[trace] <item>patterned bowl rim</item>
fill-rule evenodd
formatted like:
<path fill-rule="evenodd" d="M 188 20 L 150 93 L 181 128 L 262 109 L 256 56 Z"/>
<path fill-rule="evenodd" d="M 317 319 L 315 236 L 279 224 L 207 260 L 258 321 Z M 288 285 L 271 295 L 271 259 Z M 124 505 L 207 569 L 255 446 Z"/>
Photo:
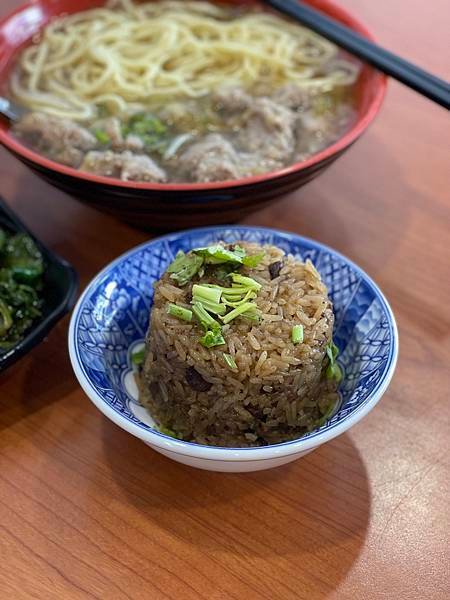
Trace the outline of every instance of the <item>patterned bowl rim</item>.
<path fill-rule="evenodd" d="M 357 265 L 344 255 L 330 247 L 305 236 L 301 236 L 291 232 L 264 227 L 241 225 L 221 225 L 208 227 L 194 228 L 164 235 L 143 243 L 125 252 L 102 269 L 88 284 L 79 299 L 72 313 L 68 336 L 69 355 L 76 376 L 83 390 L 96 407 L 106 416 L 117 425 L 146 443 L 156 446 L 167 452 L 205 460 L 233 462 L 240 461 L 270 460 L 279 457 L 306 452 L 340 435 L 357 423 L 373 409 L 385 392 L 393 376 L 398 358 L 399 344 L 397 324 L 389 303 L 375 282 Z M 85 301 L 105 276 L 122 262 L 145 248 L 149 249 L 164 242 L 174 241 L 189 235 L 231 230 L 248 231 L 262 231 L 283 237 L 287 240 L 305 244 L 316 250 L 325 251 L 335 258 L 340 259 L 358 273 L 381 303 L 387 318 L 391 334 L 388 360 L 378 384 L 361 406 L 357 407 L 350 415 L 346 415 L 335 423 L 310 433 L 307 437 L 268 446 L 253 448 L 233 448 L 202 445 L 175 439 L 131 421 L 108 405 L 92 384 L 83 367 L 83 363 L 78 353 L 77 334 L 79 318 Z"/>

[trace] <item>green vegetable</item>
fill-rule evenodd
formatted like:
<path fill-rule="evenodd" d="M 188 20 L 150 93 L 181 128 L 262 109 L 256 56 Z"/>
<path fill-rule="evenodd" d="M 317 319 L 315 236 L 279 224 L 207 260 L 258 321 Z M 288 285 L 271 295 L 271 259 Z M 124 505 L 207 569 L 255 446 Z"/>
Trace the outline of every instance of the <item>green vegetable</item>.
<path fill-rule="evenodd" d="M 227 288 L 223 288 L 223 290 L 222 294 L 230 299 L 235 299 L 238 297 L 244 296 L 249 290 L 249 288 L 247 287 L 241 286 L 237 286 L 235 283 L 236 287 Z"/>
<path fill-rule="evenodd" d="M 264 257 L 264 253 L 262 251 L 262 253 L 254 255 L 245 256 L 242 260 L 242 264 L 247 267 L 249 268 L 253 268 L 257 266 L 261 261 Z"/>
<path fill-rule="evenodd" d="M 174 431 L 168 428 L 161 426 L 157 429 L 159 429 L 159 432 L 170 437 L 177 438 L 178 440 L 178 437 Z"/>
<path fill-rule="evenodd" d="M 213 331 L 221 331 L 221 325 L 212 317 L 208 313 L 200 302 L 195 302 L 192 309 L 193 312 L 200 324 L 204 329 L 206 331 L 210 330 Z"/>
<path fill-rule="evenodd" d="M 6 303 L 0 298 L 0 337 L 5 335 L 11 327 L 13 323 L 11 313 Z"/>
<path fill-rule="evenodd" d="M 334 343 L 335 342 L 331 342 L 327 345 L 326 350 L 326 352 L 329 358 L 331 364 L 334 364 L 337 357 L 339 353 L 339 349 L 338 348 Z"/>
<path fill-rule="evenodd" d="M 230 273 L 236 268 L 236 264 L 234 263 L 224 263 L 217 265 L 214 272 L 215 277 L 220 281 L 226 281 Z"/>
<path fill-rule="evenodd" d="M 208 330 L 202 338 L 200 338 L 200 343 L 207 348 L 220 345 L 224 345 L 225 341 L 223 337 L 220 328 L 215 330 Z"/>
<path fill-rule="evenodd" d="M 192 288 L 192 294 L 194 298 L 202 299 L 215 303 L 219 303 L 221 298 L 222 291 L 220 287 L 207 286 L 194 284 Z"/>
<path fill-rule="evenodd" d="M 257 312 L 257 305 L 252 302 L 246 302 L 225 315 L 225 316 L 221 318 L 225 325 L 230 322 L 240 315 L 245 313 L 254 314 Z"/>
<path fill-rule="evenodd" d="M 42 275 L 44 268 L 42 256 L 33 240 L 25 234 L 20 233 L 10 238 L 4 246 L 2 253 L 3 255 L 2 266 L 10 270 L 15 280 L 22 283 L 30 284 L 37 280 Z"/>
<path fill-rule="evenodd" d="M 194 249 L 193 252 L 198 255 L 203 257 L 206 264 L 218 264 L 230 262 L 242 263 L 242 253 L 237 253 L 227 249 L 220 245 L 216 245 L 207 247 Z"/>
<path fill-rule="evenodd" d="M 226 296 L 224 295 L 222 301 L 225 305 L 229 306 L 236 307 L 250 300 L 255 299 L 257 295 L 254 291 L 250 289 L 246 293 L 244 297 L 238 296 L 240 297 Z M 235 299 L 239 297 L 241 299 Z"/>
<path fill-rule="evenodd" d="M 190 253 L 186 254 L 180 250 L 177 254 L 174 260 L 167 269 L 167 272 L 171 274 L 171 278 L 175 280 L 180 286 L 184 286 L 196 275 L 203 263 L 203 258 Z"/>
<path fill-rule="evenodd" d="M 239 284 L 244 287 L 248 289 L 253 289 L 258 291 L 261 289 L 262 285 L 253 279 L 249 277 L 244 276 L 237 273 L 231 273 L 231 277 L 233 281 L 233 285 L 235 284 Z"/>
<path fill-rule="evenodd" d="M 170 275 L 180 286 L 184 285 L 196 275 L 202 276 L 206 265 L 219 265 L 215 273 L 216 277 L 224 278 L 231 276 L 233 282 L 231 287 L 226 287 L 210 284 L 193 284 L 192 289 L 192 312 L 172 304 L 168 306 L 168 312 L 174 316 L 190 321 L 193 314 L 206 333 L 200 339 L 200 343 L 207 348 L 225 344 L 220 323 L 213 318 L 210 314 L 217 315 L 226 325 L 239 315 L 257 323 L 261 317 L 256 305 L 252 300 L 256 299 L 257 292 L 262 286 L 252 278 L 229 271 L 241 265 L 245 265 L 251 268 L 257 265 L 263 257 L 263 253 L 252 256 L 246 256 L 245 250 L 237 245 L 232 251 L 218 244 L 195 249 L 186 254 L 180 250 L 174 260 L 169 266 L 167 271 Z M 227 314 L 228 307 L 233 308 Z M 187 311 L 182 314 L 181 310 Z"/>
<path fill-rule="evenodd" d="M 112 141 L 107 133 L 107 132 L 101 129 L 98 129 L 94 130 L 94 135 L 99 143 L 104 144 L 104 145 L 108 144 Z"/>
<path fill-rule="evenodd" d="M 134 114 L 123 127 L 122 132 L 125 137 L 130 134 L 138 136 L 143 142 L 147 151 L 154 151 L 162 153 L 166 151 L 170 141 L 167 128 L 162 121 L 150 113 L 144 113 Z"/>
<path fill-rule="evenodd" d="M 292 341 L 294 344 L 298 344 L 303 342 L 304 336 L 304 330 L 303 325 L 296 325 L 292 327 L 291 337 Z"/>
<path fill-rule="evenodd" d="M 207 285 L 198 285 L 194 284 L 192 288 L 192 303 L 198 303 L 202 305 L 204 309 L 218 315 L 223 315 L 226 311 L 226 306 L 220 303 L 220 299 L 222 292 L 221 288 L 217 286 Z"/>
<path fill-rule="evenodd" d="M 145 355 L 145 349 L 141 349 L 131 354 L 131 361 L 133 365 L 139 366 L 143 364 Z"/>
<path fill-rule="evenodd" d="M 0 229 L 0 352 L 8 350 L 21 340 L 35 319 L 41 315 L 42 301 L 38 294 L 42 287 L 42 276 L 44 269 L 44 263 L 41 253 L 32 239 L 24 234 L 9 235 L 5 230 Z"/>
<path fill-rule="evenodd" d="M 252 322 L 259 323 L 261 318 L 260 313 L 258 312 L 247 312 L 243 314 L 242 313 L 241 317 L 247 320 Z"/>
<path fill-rule="evenodd" d="M 224 303 L 220 303 L 208 302 L 207 300 L 199 299 L 198 297 L 194 297 L 192 301 L 193 303 L 196 302 L 200 303 L 206 311 L 218 315 L 224 315 L 226 312 L 226 306 Z"/>
<path fill-rule="evenodd" d="M 220 245 L 214 245 L 206 247 L 194 249 L 193 252 L 204 257 L 206 264 L 212 264 L 235 263 L 250 267 L 254 267 L 260 262 L 264 255 L 263 253 L 258 255 L 247 256 L 245 250 L 239 246 L 235 246 L 233 250 L 230 250 Z"/>
<path fill-rule="evenodd" d="M 231 355 L 226 353 L 223 353 L 223 357 L 225 362 L 230 369 L 233 370 L 238 370 L 236 363 Z"/>
<path fill-rule="evenodd" d="M 169 304 L 167 308 L 168 314 L 177 318 L 181 320 L 188 321 L 188 322 L 192 320 L 193 312 L 188 309 L 178 306 L 174 304 Z"/>
<path fill-rule="evenodd" d="M 128 121 L 127 126 L 130 132 L 140 135 L 154 133 L 159 134 L 163 134 L 167 132 L 167 128 L 159 118 L 150 113 L 140 112 L 132 116 Z"/>
<path fill-rule="evenodd" d="M 336 359 L 339 353 L 338 347 L 331 341 L 326 348 L 326 352 L 330 361 L 326 370 L 326 375 L 327 379 L 335 379 L 339 383 L 342 379 L 343 375 L 340 366 L 337 364 Z"/>

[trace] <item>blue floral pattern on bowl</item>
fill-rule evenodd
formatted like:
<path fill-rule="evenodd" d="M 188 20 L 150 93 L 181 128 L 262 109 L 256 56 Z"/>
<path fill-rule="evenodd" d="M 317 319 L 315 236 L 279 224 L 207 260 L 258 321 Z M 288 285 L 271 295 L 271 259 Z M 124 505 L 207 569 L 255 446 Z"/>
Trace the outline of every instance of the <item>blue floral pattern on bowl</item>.
<path fill-rule="evenodd" d="M 153 429 L 151 417 L 145 418 L 146 412 L 139 404 L 135 393 L 131 393 L 125 381 L 132 368 L 130 362 L 130 348 L 145 338 L 153 296 L 153 284 L 162 274 L 180 249 L 186 251 L 194 247 L 205 246 L 221 240 L 230 243 L 241 240 L 263 244 L 273 244 L 302 260 L 311 259 L 328 287 L 336 315 L 334 339 L 340 350 L 339 363 L 345 374 L 340 387 L 342 402 L 339 410 L 323 427 L 306 435 L 301 439 L 311 438 L 331 429 L 358 411 L 384 386 L 395 366 L 398 348 L 397 330 L 392 312 L 383 295 L 370 278 L 353 263 L 335 251 L 314 241 L 293 234 L 262 228 L 243 226 L 227 226 L 197 229 L 171 234 L 146 243 L 121 256 L 102 271 L 89 285 L 79 302 L 73 318 L 70 340 L 78 367 L 99 399 L 127 420 L 144 429 Z M 277 445 L 290 445 L 296 441 Z"/>

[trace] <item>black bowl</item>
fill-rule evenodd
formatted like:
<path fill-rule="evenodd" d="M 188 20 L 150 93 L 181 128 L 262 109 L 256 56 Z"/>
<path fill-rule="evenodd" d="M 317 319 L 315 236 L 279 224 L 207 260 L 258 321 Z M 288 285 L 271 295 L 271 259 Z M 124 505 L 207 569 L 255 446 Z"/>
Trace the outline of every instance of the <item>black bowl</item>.
<path fill-rule="evenodd" d="M 53 253 L 36 238 L 12 211 L 0 197 L 0 227 L 5 229 L 12 233 L 23 232 L 32 237 L 42 254 L 45 261 L 44 286 L 42 294 L 44 304 L 41 317 L 35 321 L 22 340 L 5 353 L 0 353 L 0 372 L 6 369 L 45 338 L 57 322 L 69 311 L 73 308 L 78 288 L 78 278 L 74 269 L 70 264 Z"/>

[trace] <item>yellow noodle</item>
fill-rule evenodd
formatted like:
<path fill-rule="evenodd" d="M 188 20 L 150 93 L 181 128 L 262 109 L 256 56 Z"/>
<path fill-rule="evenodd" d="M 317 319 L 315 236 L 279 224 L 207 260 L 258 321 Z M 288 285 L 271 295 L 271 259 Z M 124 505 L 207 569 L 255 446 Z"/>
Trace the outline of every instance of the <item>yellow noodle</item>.
<path fill-rule="evenodd" d="M 233 19 L 227 10 L 209 2 L 166 0 L 135 5 L 131 0 L 114 0 L 105 7 L 93 9 L 56 19 L 45 28 L 39 42 L 21 52 L 16 70 L 11 79 L 11 90 L 16 99 L 29 108 L 81 121 L 94 117 L 99 104 L 105 103 L 111 112 L 121 114 L 131 107 L 138 109 L 154 101 L 160 101 L 170 97 L 202 97 L 225 85 L 240 85 L 248 88 L 261 81 L 276 86 L 292 81 L 302 87 L 331 90 L 336 86 L 350 85 L 355 81 L 357 72 L 352 63 L 336 59 L 337 50 L 334 45 L 309 30 L 269 13 L 259 12 L 242 13 Z"/>

